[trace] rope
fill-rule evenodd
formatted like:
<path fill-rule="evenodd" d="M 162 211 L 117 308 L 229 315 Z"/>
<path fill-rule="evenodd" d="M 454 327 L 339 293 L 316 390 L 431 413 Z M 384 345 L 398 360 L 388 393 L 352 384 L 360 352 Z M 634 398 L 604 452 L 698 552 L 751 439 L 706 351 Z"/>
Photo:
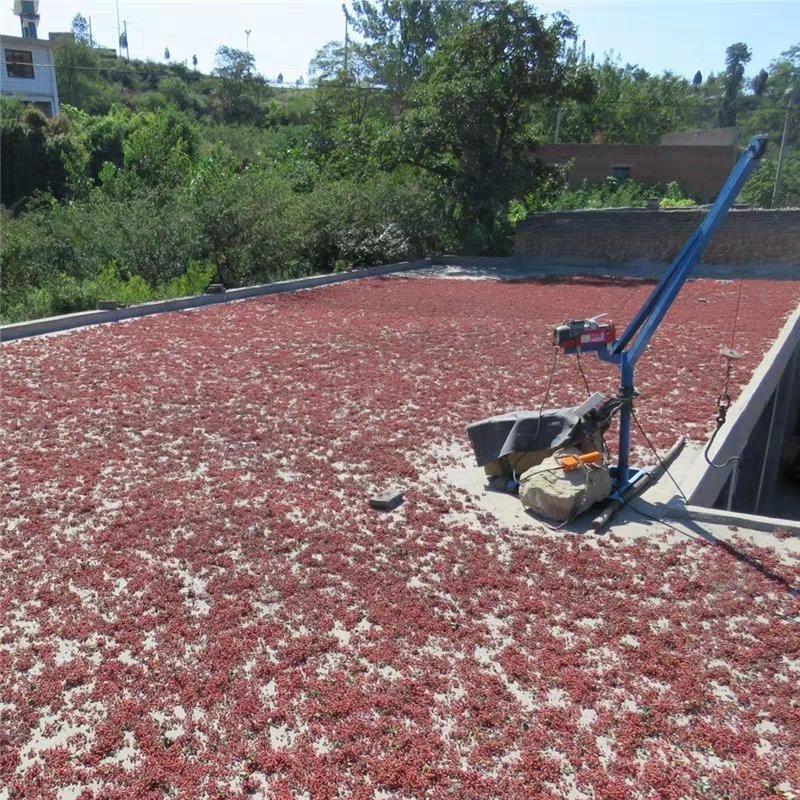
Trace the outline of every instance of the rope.
<path fill-rule="evenodd" d="M 631 403 L 631 415 L 637 427 L 648 445 L 656 457 L 660 466 L 665 472 L 675 486 L 682 497 L 688 504 L 688 499 L 684 492 L 673 476 L 668 468 L 661 458 L 659 454 L 639 422 Z"/>
<path fill-rule="evenodd" d="M 717 464 L 712 461 L 708 454 L 719 431 L 725 423 L 728 410 L 731 404 L 731 398 L 728 391 L 732 370 L 732 356 L 726 356 L 727 364 L 722 390 L 717 399 L 717 407 L 718 411 L 715 429 L 704 450 L 704 459 L 709 466 L 715 469 L 726 469 L 732 462 L 740 460 L 741 456 L 733 456 L 729 458 L 722 464 Z M 733 354 L 741 303 L 743 280 L 740 279 L 733 323 L 731 332 L 729 354 Z"/>
<path fill-rule="evenodd" d="M 743 280 L 740 279 L 734 318 L 730 341 L 730 348 L 733 349 L 735 341 L 735 337 L 737 332 L 738 323 L 741 301 L 743 284 Z"/>

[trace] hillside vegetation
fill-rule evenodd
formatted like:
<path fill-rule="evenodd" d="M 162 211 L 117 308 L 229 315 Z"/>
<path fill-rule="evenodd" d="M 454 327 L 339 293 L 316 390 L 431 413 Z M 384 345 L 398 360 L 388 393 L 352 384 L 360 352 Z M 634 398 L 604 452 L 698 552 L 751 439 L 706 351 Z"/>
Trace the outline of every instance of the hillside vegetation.
<path fill-rule="evenodd" d="M 2 320 L 9 321 L 93 307 L 101 298 L 129 302 L 201 291 L 212 280 L 231 286 L 446 252 L 505 254 L 510 250 L 514 223 L 532 210 L 641 204 L 656 194 L 666 206 L 692 203 L 679 186 L 647 187 L 630 182 L 567 189 L 564 176 L 536 160 L 536 144 L 552 140 L 560 111 L 560 141 L 589 141 L 598 127 L 608 142 L 656 142 L 665 132 L 737 124 L 745 141 L 754 132 L 768 132 L 774 144 L 780 139 L 788 103 L 800 84 L 800 45 L 783 54 L 748 83 L 743 76 L 750 52 L 741 42 L 728 48 L 723 72 L 689 81 L 672 74 L 652 75 L 611 55 L 600 61 L 586 54 L 573 25 L 563 16 L 543 17 L 529 3 L 513 0 L 440 0 L 425 5 L 405 0 L 353 1 L 350 20 L 360 42 L 326 44 L 310 66 L 312 87 L 284 86 L 258 76 L 252 55 L 221 46 L 212 76 L 178 64 L 115 59 L 79 40 L 56 51 L 62 115 L 51 120 L 15 101 L 3 101 L 0 134 L 2 149 Z M 775 145 L 740 199 L 761 206 L 771 204 L 777 154 Z M 781 203 L 800 204 L 800 155 L 791 135 Z M 799 120 L 795 109 L 788 129 L 796 133 Z"/>

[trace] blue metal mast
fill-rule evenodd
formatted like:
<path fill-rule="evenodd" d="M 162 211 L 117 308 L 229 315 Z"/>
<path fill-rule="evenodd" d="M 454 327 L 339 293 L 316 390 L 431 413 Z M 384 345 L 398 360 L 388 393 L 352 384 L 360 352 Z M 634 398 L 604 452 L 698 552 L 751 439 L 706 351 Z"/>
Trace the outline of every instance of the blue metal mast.
<path fill-rule="evenodd" d="M 693 233 L 652 292 L 620 337 L 606 348 L 597 351 L 600 358 L 620 365 L 620 397 L 624 399 L 620 412 L 619 448 L 616 481 L 618 493 L 641 476 L 641 471 L 631 478 L 629 465 L 632 404 L 637 394 L 634 387 L 634 368 L 670 307 L 734 202 L 742 187 L 766 150 L 767 136 L 759 135 L 753 137 L 737 162 L 703 221 Z"/>

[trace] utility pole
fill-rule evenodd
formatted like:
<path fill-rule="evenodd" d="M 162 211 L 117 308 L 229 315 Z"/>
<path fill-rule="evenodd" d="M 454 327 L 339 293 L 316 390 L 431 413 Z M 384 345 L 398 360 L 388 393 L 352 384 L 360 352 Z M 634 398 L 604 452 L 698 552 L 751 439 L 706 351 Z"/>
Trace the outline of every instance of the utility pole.
<path fill-rule="evenodd" d="M 245 30 L 246 38 L 246 51 L 249 55 L 249 38 L 252 31 L 252 29 L 247 29 Z"/>
<path fill-rule="evenodd" d="M 120 17 L 119 6 L 119 0 L 116 0 L 116 9 L 117 25 L 118 41 L 118 45 L 119 55 L 122 56 L 121 37 Z"/>
<path fill-rule="evenodd" d="M 787 91 L 788 98 L 784 125 L 779 154 L 772 200 L 771 206 L 774 208 L 779 201 L 781 192 L 784 167 L 784 162 L 786 143 L 788 135 L 788 129 L 792 102 L 791 89 Z"/>
<path fill-rule="evenodd" d="M 124 43 L 126 54 L 126 58 L 129 62 L 130 59 L 129 50 L 129 43 L 127 31 L 127 22 L 123 20 L 124 39 Z"/>
<path fill-rule="evenodd" d="M 91 17 L 88 17 L 89 37 L 89 44 L 90 48 L 93 47 L 92 23 Z"/>
<path fill-rule="evenodd" d="M 349 34 L 349 17 L 346 4 L 342 2 L 342 9 L 345 19 L 344 57 L 344 72 L 346 77 L 348 73 L 348 56 Z"/>

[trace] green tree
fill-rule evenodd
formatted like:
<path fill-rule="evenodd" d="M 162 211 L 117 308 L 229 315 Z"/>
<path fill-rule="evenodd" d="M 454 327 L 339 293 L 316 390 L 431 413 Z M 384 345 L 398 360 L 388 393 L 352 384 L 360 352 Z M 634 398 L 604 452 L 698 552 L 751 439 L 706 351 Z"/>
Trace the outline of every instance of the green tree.
<path fill-rule="evenodd" d="M 469 16 L 469 2 L 462 3 L 455 0 L 381 0 L 377 3 L 370 0 L 353 0 L 350 21 L 357 32 L 361 34 L 366 44 L 365 53 L 368 58 L 377 83 L 385 86 L 394 93 L 404 93 L 421 74 L 425 58 L 433 53 L 439 40 Z"/>
<path fill-rule="evenodd" d="M 258 122 L 264 116 L 255 97 L 257 85 L 255 66 L 255 57 L 250 53 L 222 45 L 216 52 L 215 67 L 212 74 L 220 79 L 213 85 L 213 94 L 218 104 L 220 117 L 227 122 Z"/>
<path fill-rule="evenodd" d="M 757 75 L 753 78 L 751 86 L 754 95 L 761 96 L 765 91 L 769 76 L 769 73 L 762 68 Z"/>
<path fill-rule="evenodd" d="M 608 55 L 604 61 L 593 68 L 592 72 L 597 86 L 596 96 L 591 103 L 568 103 L 563 110 L 562 138 L 567 141 L 589 142 L 596 128 L 602 129 L 604 141 L 611 143 L 657 143 L 663 134 L 688 127 L 693 111 L 703 102 L 691 84 L 683 78 L 667 72 L 660 76 L 652 75 L 638 66 L 629 64 L 623 65 L 612 55 Z"/>
<path fill-rule="evenodd" d="M 769 65 L 764 88 L 750 108 L 746 109 L 739 114 L 739 123 L 748 137 L 756 133 L 767 133 L 774 148 L 779 146 L 783 133 L 787 112 L 789 116 L 787 129 L 788 135 L 786 146 L 790 148 L 796 148 L 798 144 L 797 132 L 800 127 L 800 43 L 785 51 Z"/>
<path fill-rule="evenodd" d="M 160 79 L 158 86 L 158 91 L 178 108 L 183 111 L 191 110 L 195 106 L 196 100 L 191 91 L 187 83 L 177 76 L 170 76 Z"/>
<path fill-rule="evenodd" d="M 79 188 L 85 171 L 88 155 L 82 140 L 72 134 L 70 122 L 65 116 L 49 120 L 36 108 L 24 105 L 18 101 L 1 98 L 0 103 L 0 160 L 2 167 L 0 174 L 0 203 L 10 208 L 38 192 L 49 192 L 59 198 L 65 198 Z"/>
<path fill-rule="evenodd" d="M 119 168 L 124 165 L 124 142 L 129 132 L 131 124 L 131 115 L 127 108 L 116 106 L 107 115 L 101 116 L 82 115 L 80 122 L 86 132 L 89 155 L 88 175 L 93 181 L 97 180 L 105 165 L 109 163 Z M 81 112 L 73 111 L 70 115 L 73 120 Z"/>
<path fill-rule="evenodd" d="M 216 50 L 214 74 L 224 79 L 242 82 L 253 79 L 255 75 L 255 57 L 250 53 L 226 46 L 221 46 Z"/>
<path fill-rule="evenodd" d="M 699 86 L 703 83 L 702 73 L 699 69 L 695 74 L 692 80 L 692 86 Z"/>
<path fill-rule="evenodd" d="M 104 169 L 101 175 L 111 191 L 127 196 L 141 188 L 160 188 L 169 193 L 189 175 L 193 160 L 197 158 L 199 143 L 198 132 L 187 116 L 168 106 L 155 113 L 139 113 L 131 119 L 128 134 L 123 143 L 123 171 Z"/>
<path fill-rule="evenodd" d="M 62 104 L 73 105 L 91 113 L 106 113 L 112 104 L 119 99 L 119 89 L 101 75 L 102 63 L 97 51 L 81 43 L 67 43 L 55 50 L 56 71 L 59 93 Z"/>
<path fill-rule="evenodd" d="M 86 45 L 90 45 L 90 30 L 88 21 L 82 14 L 78 13 L 74 17 L 71 25 L 71 29 L 75 42 Z"/>
<path fill-rule="evenodd" d="M 772 206 L 772 201 L 777 169 L 777 158 L 763 158 L 756 169 L 743 188 L 738 201 L 759 208 L 768 208 Z M 781 192 L 778 205 L 789 207 L 800 207 L 800 152 L 789 153 L 785 160 Z"/>
<path fill-rule="evenodd" d="M 531 108 L 536 104 L 561 102 L 571 98 L 589 101 L 595 88 L 587 70 L 572 70 L 562 57 L 565 42 L 575 38 L 575 29 L 565 16 L 557 15 L 549 22 L 535 13 L 523 0 L 473 0 L 465 4 L 466 20 L 439 42 L 434 53 L 424 60 L 421 74 L 407 94 L 402 116 L 389 138 L 394 158 L 439 177 L 456 200 L 467 248 L 497 252 L 505 246 L 507 231 L 498 229 L 502 210 L 512 197 L 520 196 L 534 184 L 542 170 L 533 153 L 536 142 Z"/>
<path fill-rule="evenodd" d="M 726 127 L 735 126 L 737 121 L 737 101 L 743 82 L 745 66 L 751 59 L 752 55 L 750 50 L 746 44 L 739 42 L 728 47 L 726 51 L 726 69 L 724 75 L 724 92 L 717 120 L 718 127 Z"/>
<path fill-rule="evenodd" d="M 368 114 L 380 105 L 381 93 L 374 85 L 375 78 L 366 48 L 358 44 L 350 43 L 345 56 L 345 49 L 341 42 L 333 41 L 328 43 L 319 50 L 309 66 L 309 73 L 319 89 L 316 104 L 330 103 L 334 118 L 343 120 L 349 125 L 357 129 L 363 125 Z"/>

